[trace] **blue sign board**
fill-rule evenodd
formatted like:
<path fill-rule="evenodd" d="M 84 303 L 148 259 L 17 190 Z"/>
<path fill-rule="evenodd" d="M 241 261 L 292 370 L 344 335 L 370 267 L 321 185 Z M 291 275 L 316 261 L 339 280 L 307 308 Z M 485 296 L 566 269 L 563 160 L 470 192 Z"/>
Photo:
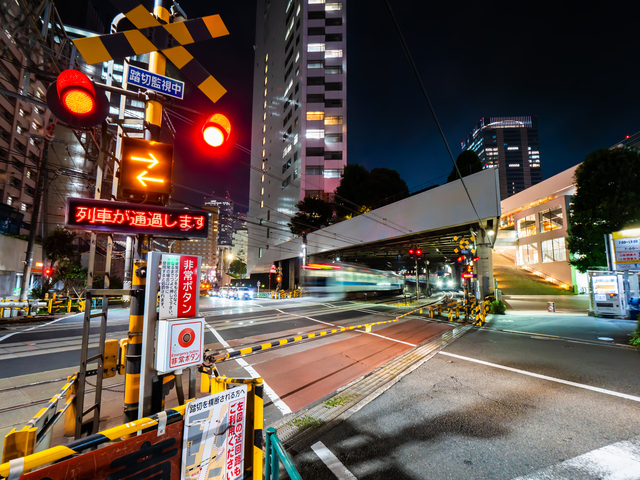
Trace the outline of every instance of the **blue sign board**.
<path fill-rule="evenodd" d="M 184 91 L 184 82 L 179 81 L 165 76 L 149 72 L 146 70 L 130 65 L 128 71 L 127 82 L 134 85 L 156 91 L 160 93 L 180 99 L 183 99 Z"/>

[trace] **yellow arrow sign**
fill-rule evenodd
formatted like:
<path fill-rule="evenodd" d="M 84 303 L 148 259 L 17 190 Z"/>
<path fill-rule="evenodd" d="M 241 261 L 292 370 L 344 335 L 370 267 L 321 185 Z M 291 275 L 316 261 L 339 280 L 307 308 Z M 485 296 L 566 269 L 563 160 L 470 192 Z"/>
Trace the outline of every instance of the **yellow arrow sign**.
<path fill-rule="evenodd" d="M 159 179 L 147 177 L 144 176 L 149 172 L 144 170 L 141 174 L 136 177 L 145 188 L 148 185 L 144 182 L 146 181 L 151 182 L 164 183 L 164 179 Z"/>
<path fill-rule="evenodd" d="M 160 162 L 150 153 L 147 154 L 152 158 L 136 157 L 132 156 L 131 159 L 134 161 L 138 161 L 147 162 L 150 164 L 147 168 L 151 169 L 152 168 Z"/>

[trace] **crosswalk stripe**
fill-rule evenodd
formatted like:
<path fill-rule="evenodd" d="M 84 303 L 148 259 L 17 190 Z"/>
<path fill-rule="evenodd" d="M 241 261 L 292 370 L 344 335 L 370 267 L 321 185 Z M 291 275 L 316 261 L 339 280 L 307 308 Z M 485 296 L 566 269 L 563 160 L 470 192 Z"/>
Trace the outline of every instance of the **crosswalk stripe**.
<path fill-rule="evenodd" d="M 545 468 L 531 474 L 519 477 L 513 480 L 563 480 L 586 479 L 629 480 L 637 480 L 640 476 L 640 437 L 629 441 L 618 442 L 589 452 L 557 464 Z"/>

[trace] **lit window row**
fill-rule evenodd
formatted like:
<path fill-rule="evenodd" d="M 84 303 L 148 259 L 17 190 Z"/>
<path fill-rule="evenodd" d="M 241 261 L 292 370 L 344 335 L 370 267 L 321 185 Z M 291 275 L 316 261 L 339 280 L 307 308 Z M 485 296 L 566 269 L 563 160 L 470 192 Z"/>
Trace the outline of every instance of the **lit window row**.
<path fill-rule="evenodd" d="M 339 58 L 343 56 L 343 50 L 341 49 L 337 49 L 333 50 L 326 50 L 325 53 L 325 58 Z"/>
<path fill-rule="evenodd" d="M 341 125 L 343 122 L 343 117 L 341 116 L 326 116 L 324 120 L 324 124 L 327 125 Z"/>
<path fill-rule="evenodd" d="M 324 120 L 325 116 L 324 111 L 310 111 L 306 113 L 307 117 L 307 121 Z"/>
<path fill-rule="evenodd" d="M 309 43 L 307 47 L 307 51 L 310 52 L 324 52 L 325 50 L 325 44 L 323 43 Z"/>
<path fill-rule="evenodd" d="M 324 133 L 325 133 L 323 129 L 307 129 L 306 134 L 306 138 L 316 139 L 320 139 L 324 138 Z"/>

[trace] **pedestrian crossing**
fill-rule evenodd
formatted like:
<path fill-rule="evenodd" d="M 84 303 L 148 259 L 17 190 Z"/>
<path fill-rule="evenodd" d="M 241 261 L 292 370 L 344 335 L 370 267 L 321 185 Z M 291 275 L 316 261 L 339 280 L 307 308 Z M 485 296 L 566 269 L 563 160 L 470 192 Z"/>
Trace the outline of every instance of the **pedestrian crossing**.
<path fill-rule="evenodd" d="M 515 479 L 514 480 L 626 480 L 640 480 L 640 437 L 631 440 L 618 442 L 589 452 L 584 454 Z"/>

